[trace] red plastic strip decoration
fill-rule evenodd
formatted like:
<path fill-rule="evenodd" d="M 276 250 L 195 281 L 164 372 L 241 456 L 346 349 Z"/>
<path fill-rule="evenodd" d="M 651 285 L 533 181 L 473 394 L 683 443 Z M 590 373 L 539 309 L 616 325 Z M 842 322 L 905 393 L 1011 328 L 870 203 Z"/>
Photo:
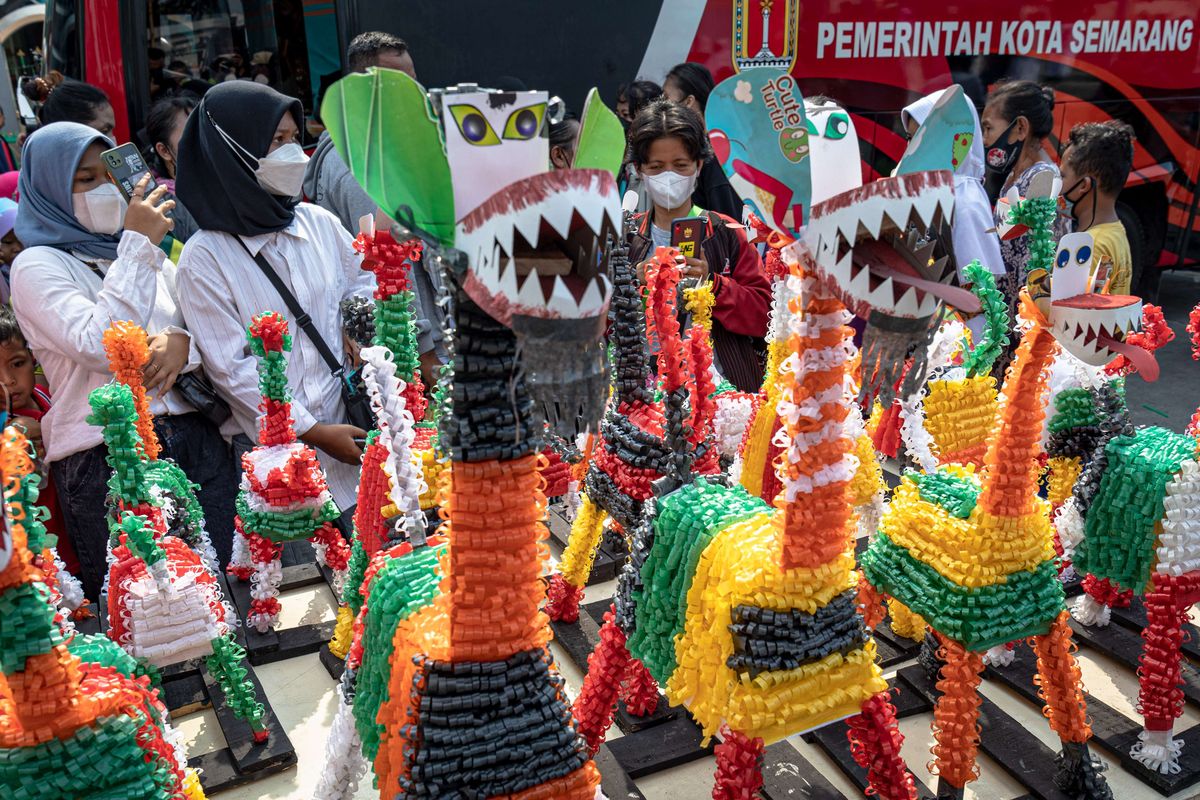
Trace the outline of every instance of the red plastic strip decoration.
<path fill-rule="evenodd" d="M 762 769 L 764 743 L 761 738 L 750 738 L 725 726 L 721 732 L 722 741 L 714 747 L 717 767 L 712 795 L 713 800 L 756 800 L 763 786 Z"/>
<path fill-rule="evenodd" d="M 904 739 L 899 730 L 894 706 L 890 698 L 890 692 L 883 692 L 873 696 L 863 704 L 861 713 L 848 719 L 848 737 L 855 762 L 868 771 L 869 794 L 873 793 L 883 800 L 916 800 L 917 795 L 914 779 L 906 768 L 900 752 Z"/>

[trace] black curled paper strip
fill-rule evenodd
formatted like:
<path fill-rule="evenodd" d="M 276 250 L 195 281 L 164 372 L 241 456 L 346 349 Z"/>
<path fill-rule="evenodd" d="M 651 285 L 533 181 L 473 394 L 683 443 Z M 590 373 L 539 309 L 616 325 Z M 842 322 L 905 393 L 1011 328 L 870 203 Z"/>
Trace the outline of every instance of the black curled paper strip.
<path fill-rule="evenodd" d="M 613 295 L 610 304 L 608 338 L 612 347 L 614 385 L 618 404 L 640 401 L 648 405 L 652 402 L 652 393 L 649 386 L 650 360 L 645 328 L 645 311 L 639 291 L 639 283 L 633 266 L 628 260 L 628 250 L 623 239 L 611 248 L 610 263 L 614 284 Z"/>
<path fill-rule="evenodd" d="M 631 531 L 629 556 L 619 573 L 617 591 L 615 597 L 615 622 L 627 636 L 632 635 L 636 628 L 634 592 L 642 594 L 643 588 L 641 572 L 653 545 L 654 539 L 653 519 L 656 511 L 656 502 L 653 498 L 645 502 L 644 514 L 635 527 L 626 529 Z"/>
<path fill-rule="evenodd" d="M 453 376 L 449 389 L 452 413 L 442 416 L 439 427 L 452 460 L 468 462 L 517 459 L 542 449 L 542 424 L 518 363 L 516 338 L 510 330 L 483 312 L 460 291 L 455 304 L 455 327 L 453 361 Z"/>
<path fill-rule="evenodd" d="M 1073 488 L 1073 496 L 1080 514 L 1086 516 L 1087 511 L 1099 491 L 1102 479 L 1107 466 L 1107 445 L 1118 436 L 1132 436 L 1134 429 L 1125 402 L 1112 383 L 1103 383 L 1096 391 L 1096 406 L 1100 432 L 1090 461 Z"/>
<path fill-rule="evenodd" d="M 1112 800 L 1113 796 L 1111 790 L 1102 774 L 1104 766 L 1101 760 L 1091 755 L 1086 743 L 1063 742 L 1063 749 L 1056 758 L 1057 768 L 1054 780 L 1058 789 L 1068 796 L 1084 798 L 1091 800 Z"/>
<path fill-rule="evenodd" d="M 598 470 L 590 469 L 585 479 L 585 490 L 589 498 L 625 530 L 630 530 L 637 525 L 642 515 L 643 504 L 627 495 L 618 488 L 611 476 Z"/>
<path fill-rule="evenodd" d="M 852 590 L 840 595 L 812 615 L 798 610 L 782 611 L 746 605 L 734 607 L 730 627 L 734 651 L 726 661 L 731 670 L 758 672 L 794 669 L 804 664 L 816 661 L 835 653 L 846 653 L 863 646 L 868 638 L 861 616 L 857 612 L 857 593 Z"/>
<path fill-rule="evenodd" d="M 343 300 L 340 306 L 343 324 L 343 330 L 346 336 L 361 347 L 372 346 L 375 333 L 374 304 L 370 299 L 357 296 L 353 296 Z"/>
<path fill-rule="evenodd" d="M 1080 458 L 1085 464 L 1094 453 L 1101 434 L 1100 426 L 1096 425 L 1089 425 L 1065 429 L 1052 433 L 1047 441 L 1046 451 L 1048 456 L 1053 457 Z"/>
<path fill-rule="evenodd" d="M 622 462 L 632 467 L 661 473 L 666 470 L 670 462 L 671 452 L 661 438 L 639 428 L 627 417 L 614 414 L 606 421 L 603 432 L 603 447 Z"/>
<path fill-rule="evenodd" d="M 521 652 L 504 661 L 450 663 L 418 657 L 413 692 L 419 697 L 415 722 L 404 726 L 399 733 L 413 743 L 408 753 L 407 776 L 400 780 L 400 796 L 408 798 L 480 798 L 508 796 L 567 775 L 582 767 L 588 759 L 584 743 L 576 731 L 565 698 L 563 678 L 552 672 L 550 654 L 543 648 Z"/>

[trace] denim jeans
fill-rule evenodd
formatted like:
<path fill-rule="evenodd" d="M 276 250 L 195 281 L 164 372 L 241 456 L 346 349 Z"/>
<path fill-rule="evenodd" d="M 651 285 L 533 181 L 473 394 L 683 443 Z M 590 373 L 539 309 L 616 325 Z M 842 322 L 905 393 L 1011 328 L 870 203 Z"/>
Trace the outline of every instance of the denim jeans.
<path fill-rule="evenodd" d="M 197 413 L 155 419 L 155 428 L 162 446 L 161 458 L 173 459 L 193 483 L 200 485 L 196 496 L 204 509 L 207 530 L 221 564 L 227 564 L 231 555 L 236 496 L 239 484 L 239 472 L 235 470 L 228 446 L 212 423 Z M 106 573 L 109 536 L 106 500 L 110 470 L 105 460 L 108 451 L 103 444 L 51 463 L 50 470 L 58 494 L 65 530 L 71 538 L 80 562 L 82 584 L 86 596 L 96 601 Z"/>

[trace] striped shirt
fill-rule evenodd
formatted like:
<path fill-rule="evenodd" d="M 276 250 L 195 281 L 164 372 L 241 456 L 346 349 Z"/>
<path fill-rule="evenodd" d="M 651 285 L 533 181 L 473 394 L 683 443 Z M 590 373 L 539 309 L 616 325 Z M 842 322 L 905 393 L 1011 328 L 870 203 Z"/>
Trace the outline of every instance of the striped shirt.
<path fill-rule="evenodd" d="M 288 319 L 294 347 L 288 357 L 287 373 L 296 432 L 302 435 L 317 423 L 343 423 L 345 419 L 340 386 L 273 286 L 232 234 L 202 230 L 187 240 L 180 262 L 178 279 L 180 305 L 189 328 L 203 356 L 206 374 L 231 407 L 232 417 L 221 430 L 229 437 L 241 432 L 256 441 L 259 395 L 256 358 L 249 351 L 246 331 L 253 317 L 264 311 L 277 311 Z M 375 288 L 372 276 L 361 269 L 361 256 L 354 250 L 352 238 L 332 214 L 304 202 L 296 207 L 293 222 L 283 231 L 241 238 L 251 253 L 263 255 L 312 319 L 316 329 L 334 353 L 342 352 L 341 300 L 354 295 L 369 297 Z M 335 501 L 344 510 L 355 503 L 359 467 L 341 462 L 319 451 Z"/>

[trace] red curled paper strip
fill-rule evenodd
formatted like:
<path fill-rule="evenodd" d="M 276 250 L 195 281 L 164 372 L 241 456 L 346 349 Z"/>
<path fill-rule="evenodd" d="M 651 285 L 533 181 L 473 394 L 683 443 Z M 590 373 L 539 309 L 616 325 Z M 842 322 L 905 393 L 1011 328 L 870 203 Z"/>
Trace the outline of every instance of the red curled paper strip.
<path fill-rule="evenodd" d="M 630 714 L 636 717 L 651 716 L 657 708 L 660 695 L 658 686 L 656 682 L 640 659 L 630 657 L 628 664 L 625 680 L 621 688 L 621 698 L 624 702 Z"/>
<path fill-rule="evenodd" d="M 857 587 L 858 597 L 858 607 L 866 626 L 872 630 L 884 619 L 885 613 L 883 604 L 884 596 L 880 593 L 868 582 L 863 574 L 859 570 Z"/>
<path fill-rule="evenodd" d="M 863 705 L 861 713 L 847 719 L 847 732 L 853 758 L 862 767 L 868 769 L 869 795 L 873 794 L 883 800 L 916 800 L 917 795 L 914 779 L 907 769 L 901 753 L 904 738 L 899 732 L 895 709 L 890 698 L 890 692 L 882 692 L 871 697 Z"/>
<path fill-rule="evenodd" d="M 1161 308 L 1147 303 L 1143 308 L 1141 329 L 1127 336 L 1125 341 L 1152 353 L 1175 338 L 1175 333 L 1166 322 Z M 1126 376 L 1136 371 L 1135 365 L 1122 354 L 1104 367 L 1105 374 L 1112 375 Z"/>
<path fill-rule="evenodd" d="M 1125 608 L 1129 606 L 1133 595 L 1133 590 L 1121 590 L 1118 586 L 1108 579 L 1100 579 L 1089 573 L 1082 582 L 1082 587 L 1087 594 L 1102 604 L 1114 608 Z"/>
<path fill-rule="evenodd" d="M 944 662 L 936 688 L 942 693 L 935 707 L 933 728 L 935 743 L 931 750 L 935 760 L 928 769 L 959 789 L 978 777 L 979 771 L 976 761 L 980 732 L 978 724 L 979 708 L 982 701 L 978 691 L 983 666 L 982 657 L 977 653 L 968 651 L 958 642 L 937 634 L 940 644 L 938 655 Z"/>
<path fill-rule="evenodd" d="M 584 587 L 571 585 L 561 573 L 553 573 L 546 591 L 547 602 L 544 610 L 552 620 L 573 624 L 579 621 L 579 606 L 583 597 Z"/>
<path fill-rule="evenodd" d="M 1151 588 L 1145 595 L 1147 625 L 1142 632 L 1144 646 L 1139 661 L 1139 694 L 1137 708 L 1144 717 L 1147 730 L 1171 730 L 1175 720 L 1181 716 L 1185 697 L 1181 688 L 1182 678 L 1180 648 L 1183 642 L 1182 626 L 1189 620 L 1188 610 L 1200 587 L 1200 574 L 1192 573 L 1177 577 L 1154 573 Z"/>
<path fill-rule="evenodd" d="M 725 726 L 721 732 L 723 741 L 715 746 L 717 768 L 712 796 L 714 800 L 756 800 L 763 785 L 762 770 L 764 744 L 762 738 L 750 738 Z"/>
<path fill-rule="evenodd" d="M 583 685 L 572 707 L 572 711 L 579 734 L 586 740 L 591 755 L 595 755 L 605 738 L 607 731 L 612 723 L 622 680 L 627 671 L 630 659 L 625 635 L 615 623 L 615 611 L 611 608 L 606 614 L 599 635 L 600 641 L 588 658 L 588 669 Z"/>

